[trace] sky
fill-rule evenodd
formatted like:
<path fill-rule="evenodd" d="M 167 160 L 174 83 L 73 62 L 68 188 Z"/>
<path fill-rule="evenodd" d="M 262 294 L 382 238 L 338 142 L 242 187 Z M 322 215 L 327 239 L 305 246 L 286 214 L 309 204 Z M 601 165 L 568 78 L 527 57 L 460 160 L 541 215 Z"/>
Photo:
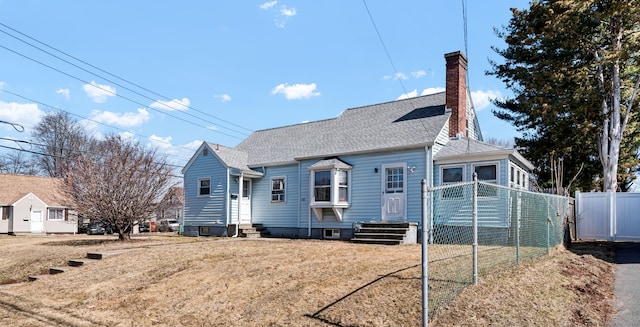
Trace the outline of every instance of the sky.
<path fill-rule="evenodd" d="M 495 118 L 491 99 L 512 94 L 499 79 L 484 73 L 492 68 L 488 61 L 501 59 L 490 47 L 504 48 L 504 43 L 493 30 L 507 25 L 511 16 L 510 7 L 527 8 L 528 0 L 444 1 L 325 0 L 319 1 L 284 0 L 272 1 L 168 1 L 146 0 L 78 1 L 0 0 L 0 121 L 19 125 L 0 123 L 0 145 L 18 148 L 17 143 L 1 139 L 31 140 L 30 131 L 48 111 L 66 111 L 97 138 L 114 133 L 137 139 L 143 146 L 156 148 L 175 165 L 184 166 L 203 140 L 234 147 L 253 131 L 336 117 L 344 110 L 444 90 L 445 80 L 445 53 L 462 50 L 468 57 L 469 85 L 484 139 L 510 140 L 518 134 L 512 126 Z M 464 12 L 466 11 L 467 39 L 465 44 Z M 15 150 L 0 149 L 0 154 Z"/>

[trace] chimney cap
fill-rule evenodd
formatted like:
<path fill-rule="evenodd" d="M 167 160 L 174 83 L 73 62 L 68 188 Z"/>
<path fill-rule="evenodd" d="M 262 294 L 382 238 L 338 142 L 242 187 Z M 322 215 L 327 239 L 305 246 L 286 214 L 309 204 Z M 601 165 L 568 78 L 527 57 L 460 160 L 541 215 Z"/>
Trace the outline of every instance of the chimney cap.
<path fill-rule="evenodd" d="M 458 57 L 462 58 L 466 63 L 468 61 L 464 53 L 461 52 L 463 51 L 457 51 L 453 52 L 447 53 L 444 55 L 445 59 L 448 59 L 454 57 Z"/>

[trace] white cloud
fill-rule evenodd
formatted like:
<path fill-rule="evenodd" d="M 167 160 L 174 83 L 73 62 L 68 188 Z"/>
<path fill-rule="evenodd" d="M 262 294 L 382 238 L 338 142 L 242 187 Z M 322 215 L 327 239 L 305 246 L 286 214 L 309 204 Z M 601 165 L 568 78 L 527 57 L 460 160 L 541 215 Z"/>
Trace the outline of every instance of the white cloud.
<path fill-rule="evenodd" d="M 108 124 L 112 124 L 117 125 L 123 127 L 129 127 L 138 126 L 149 120 L 151 116 L 146 109 L 140 108 L 137 113 L 130 112 L 124 113 L 116 113 L 108 111 L 102 111 L 96 110 L 92 111 L 92 120 L 102 123 Z"/>
<path fill-rule="evenodd" d="M 397 99 L 397 100 L 401 100 L 410 98 L 418 96 L 417 95 L 417 89 L 414 89 L 414 90 L 404 94 L 400 95 Z"/>
<path fill-rule="evenodd" d="M 70 98 L 70 89 L 66 88 L 59 88 L 56 92 L 57 94 L 61 94 L 65 99 L 69 100 Z"/>
<path fill-rule="evenodd" d="M 4 129 L 16 130 L 10 124 L 17 124 L 16 128 L 21 129 L 23 128 L 27 130 L 36 125 L 44 114 L 44 112 L 39 109 L 37 104 L 29 103 L 24 103 L 6 102 L 0 101 L 0 120 L 8 122 L 9 124 L 0 124 L 0 125 Z"/>
<path fill-rule="evenodd" d="M 316 87 L 317 87 L 315 83 L 307 84 L 298 84 L 290 85 L 287 83 L 276 86 L 271 92 L 273 94 L 284 94 L 286 98 L 290 100 L 299 99 L 308 99 L 313 97 L 320 96 L 320 93 L 316 91 Z"/>
<path fill-rule="evenodd" d="M 263 10 L 267 10 L 275 6 L 278 2 L 279 1 L 269 1 L 271 2 L 266 2 L 260 5 L 259 8 Z"/>
<path fill-rule="evenodd" d="M 486 108 L 490 105 L 492 100 L 503 97 L 500 91 L 492 90 L 484 91 L 481 90 L 477 91 L 472 91 L 471 94 L 472 99 L 476 112 Z"/>
<path fill-rule="evenodd" d="M 407 80 L 408 78 L 405 74 L 401 72 L 396 72 L 394 76 L 394 80 Z"/>
<path fill-rule="evenodd" d="M 127 131 L 122 132 L 117 134 L 122 137 L 122 139 L 126 140 L 135 141 L 135 135 L 133 132 Z"/>
<path fill-rule="evenodd" d="M 289 7 L 285 5 L 281 5 L 276 12 L 275 8 L 279 1 L 270 1 L 263 3 L 259 6 L 260 9 L 268 11 L 275 12 L 274 22 L 276 26 L 281 28 L 285 28 L 289 18 L 294 16 L 297 14 L 297 10 L 293 7 Z"/>
<path fill-rule="evenodd" d="M 108 85 L 99 84 L 94 81 L 90 81 L 92 83 L 83 85 L 83 89 L 88 96 L 96 103 L 105 103 L 108 97 L 115 96 L 116 94 L 116 89 Z"/>
<path fill-rule="evenodd" d="M 420 71 L 411 72 L 411 74 L 415 79 L 420 78 L 426 76 L 427 72 L 423 70 L 418 70 Z"/>
<path fill-rule="evenodd" d="M 222 103 L 223 102 L 228 102 L 232 100 L 231 96 L 227 94 L 222 94 L 218 95 L 214 95 L 214 97 L 220 99 Z"/>
<path fill-rule="evenodd" d="M 163 101 L 159 100 L 151 104 L 150 105 L 151 108 L 160 109 L 171 111 L 177 110 L 178 111 L 186 111 L 188 108 L 190 104 L 190 99 L 186 98 L 181 99 L 183 100 L 175 99 L 168 101 Z"/>
<path fill-rule="evenodd" d="M 296 9 L 294 8 L 289 8 L 285 6 L 282 6 L 280 10 L 280 14 L 283 16 L 287 17 L 291 17 L 296 15 Z"/>
<path fill-rule="evenodd" d="M 434 87 L 430 88 L 427 88 L 423 90 L 421 94 L 422 96 L 427 95 L 443 92 L 446 90 L 445 88 L 441 87 Z"/>
<path fill-rule="evenodd" d="M 439 87 L 434 87 L 430 88 L 427 88 L 422 91 L 420 95 L 422 96 L 427 95 L 443 92 L 445 91 L 445 88 Z M 401 95 L 397 98 L 397 100 L 408 99 L 408 98 L 417 97 L 418 93 L 417 89 L 414 89 L 414 90 Z"/>

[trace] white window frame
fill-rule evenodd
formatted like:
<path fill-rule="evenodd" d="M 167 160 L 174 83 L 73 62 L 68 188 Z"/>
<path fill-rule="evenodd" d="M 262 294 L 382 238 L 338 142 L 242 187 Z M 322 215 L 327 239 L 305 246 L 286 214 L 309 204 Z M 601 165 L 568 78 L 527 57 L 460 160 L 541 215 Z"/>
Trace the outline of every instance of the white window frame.
<path fill-rule="evenodd" d="M 207 178 L 199 178 L 198 180 L 197 189 L 197 193 L 198 197 L 209 197 L 211 194 L 211 178 Z M 202 185 L 202 181 L 209 181 L 209 192 L 203 195 L 201 190 L 203 189 Z"/>
<path fill-rule="evenodd" d="M 495 165 L 496 167 L 496 177 L 495 182 L 490 180 L 480 180 L 478 181 L 483 181 L 489 183 L 494 183 L 492 184 L 500 185 L 500 162 L 498 161 L 491 161 L 489 162 L 478 162 L 472 163 L 472 168 L 471 166 L 472 172 L 474 172 L 475 174 L 476 167 L 481 166 L 488 166 Z"/>
<path fill-rule="evenodd" d="M 335 168 L 330 169 L 322 168 L 310 170 L 310 195 L 311 199 L 310 203 L 311 207 L 328 208 L 348 208 L 350 204 L 351 194 L 351 177 L 352 179 L 351 169 Z M 322 171 L 330 171 L 330 197 L 329 201 L 316 201 L 315 192 L 316 187 L 315 182 L 315 174 Z M 340 185 L 338 185 L 339 177 L 338 178 L 339 172 L 347 172 L 347 184 L 343 188 L 347 188 L 347 201 L 340 201 L 339 197 Z"/>
<path fill-rule="evenodd" d="M 270 178 L 270 189 L 271 203 L 286 203 L 287 198 L 286 191 L 286 187 L 287 183 L 286 176 L 275 176 Z M 282 188 L 280 189 L 274 189 L 274 181 L 277 180 L 282 180 L 281 184 Z M 278 200 L 274 200 L 274 195 L 278 196 Z M 274 192 L 278 192 L 279 193 L 274 193 Z"/>
<path fill-rule="evenodd" d="M 528 189 L 528 182 L 529 176 L 528 172 L 524 169 L 513 163 L 510 163 L 509 178 L 509 186 L 512 188 L 517 188 Z"/>
<path fill-rule="evenodd" d="M 466 165 L 464 164 L 450 164 L 446 165 L 441 165 L 440 168 L 440 185 L 444 185 L 455 184 L 451 182 L 444 183 L 444 171 L 445 169 L 454 168 L 462 168 L 462 180 L 459 182 L 465 182 L 466 178 Z"/>
<path fill-rule="evenodd" d="M 465 182 L 466 178 L 466 170 L 467 168 L 466 164 L 450 164 L 446 165 L 440 165 L 440 176 L 439 181 L 442 186 Z M 443 199 L 458 200 L 464 197 L 463 187 L 461 185 L 460 187 L 456 187 L 449 189 L 442 190 L 441 194 Z M 452 168 L 462 168 L 462 177 L 461 181 L 457 182 L 444 182 L 444 170 Z"/>
<path fill-rule="evenodd" d="M 51 207 L 53 208 L 48 208 L 47 213 L 47 220 L 52 221 L 64 221 L 65 219 L 65 209 L 63 208 L 55 208 Z M 60 218 L 57 217 L 57 214 L 52 214 L 52 212 L 59 212 L 60 214 Z"/>

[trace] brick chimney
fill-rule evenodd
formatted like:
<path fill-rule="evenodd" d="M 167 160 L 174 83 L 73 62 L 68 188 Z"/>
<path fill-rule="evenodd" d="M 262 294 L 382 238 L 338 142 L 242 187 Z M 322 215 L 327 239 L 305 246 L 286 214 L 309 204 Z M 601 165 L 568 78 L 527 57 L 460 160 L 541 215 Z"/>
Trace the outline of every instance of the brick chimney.
<path fill-rule="evenodd" d="M 451 114 L 449 122 L 449 137 L 463 136 L 467 136 L 467 119 L 466 115 L 467 93 L 467 87 L 466 83 L 467 73 L 467 59 L 462 52 L 459 51 L 445 54 L 446 66 L 446 100 L 445 107 L 451 110 Z"/>

